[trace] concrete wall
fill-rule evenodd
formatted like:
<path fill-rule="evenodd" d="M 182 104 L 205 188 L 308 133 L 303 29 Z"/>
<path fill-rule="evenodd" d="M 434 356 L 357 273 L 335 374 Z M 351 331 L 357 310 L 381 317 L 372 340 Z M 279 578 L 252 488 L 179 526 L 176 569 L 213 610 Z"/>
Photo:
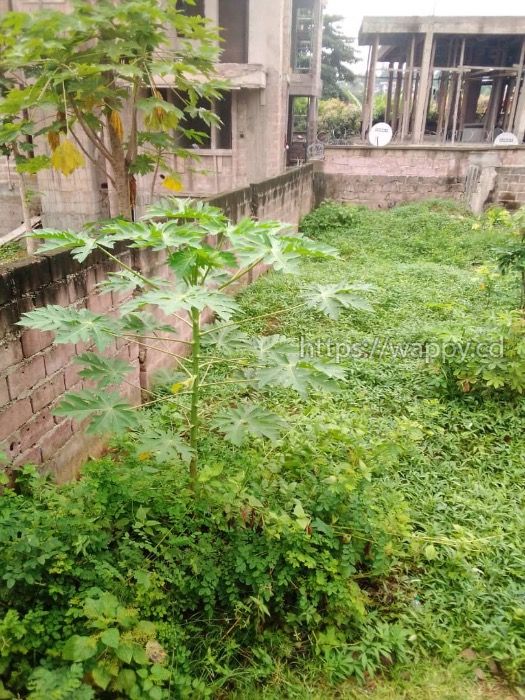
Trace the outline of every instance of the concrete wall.
<path fill-rule="evenodd" d="M 28 462 L 43 464 L 59 481 L 72 478 L 89 455 L 97 455 L 103 443 L 83 434 L 82 425 L 68 419 L 53 417 L 53 408 L 67 390 L 79 389 L 86 384 L 78 375 L 79 366 L 73 363 L 73 358 L 88 349 L 84 343 L 54 346 L 52 334 L 20 329 L 16 324 L 22 313 L 49 304 L 84 307 L 96 312 L 111 313 L 125 300 L 126 295 L 113 293 L 97 294 L 95 285 L 117 266 L 100 253 L 93 254 L 82 266 L 75 262 L 67 251 L 33 257 L 0 268 L 0 446 L 7 451 L 15 467 Z M 313 167 L 309 165 L 289 171 L 284 175 L 218 196 L 210 202 L 222 208 L 233 221 L 251 215 L 261 219 L 277 219 L 297 225 L 301 217 L 311 209 L 313 202 Z M 169 358 L 157 349 L 163 345 L 154 343 L 148 348 L 132 343 L 118 341 L 107 350 L 107 354 L 130 362 L 131 370 L 128 380 L 134 386 L 126 385 L 121 389 L 134 403 L 140 403 L 141 393 L 148 390 L 155 372 L 169 363 Z M 123 246 L 115 252 L 123 261 L 148 275 L 166 277 L 168 270 L 161 253 L 128 250 Z M 183 340 L 187 327 L 174 319 L 166 319 L 179 329 Z M 183 351 L 170 341 L 170 352 Z"/>
<path fill-rule="evenodd" d="M 19 181 L 13 161 L 9 163 L 6 157 L 0 157 L 0 236 L 13 230 L 23 223 L 23 217 L 21 201 L 19 189 Z M 29 182 L 28 189 L 32 195 L 30 199 L 30 210 L 32 215 L 39 215 L 41 208 L 40 198 L 37 191 L 37 186 L 36 179 L 29 177 Z"/>
<path fill-rule="evenodd" d="M 525 166 L 525 147 L 507 148 L 479 147 L 391 146 L 381 149 L 365 146 L 335 146 L 326 148 L 325 160 L 320 166 L 320 174 L 316 179 L 317 199 L 329 199 L 366 205 L 375 208 L 387 208 L 406 201 L 414 201 L 435 197 L 448 197 L 459 200 L 467 198 L 470 206 L 476 211 L 480 211 L 486 203 L 491 201 L 500 169 Z"/>

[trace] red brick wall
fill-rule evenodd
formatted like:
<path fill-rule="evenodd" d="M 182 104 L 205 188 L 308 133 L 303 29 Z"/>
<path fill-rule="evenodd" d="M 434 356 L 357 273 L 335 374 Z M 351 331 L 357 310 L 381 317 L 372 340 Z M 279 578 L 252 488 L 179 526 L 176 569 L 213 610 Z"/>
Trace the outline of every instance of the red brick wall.
<path fill-rule="evenodd" d="M 73 357 L 89 349 L 84 344 L 53 346 L 53 334 L 21 329 L 16 324 L 25 311 L 51 304 L 82 307 L 102 313 L 115 311 L 127 297 L 121 293 L 97 293 L 94 286 L 117 268 L 117 264 L 110 261 L 101 253 L 95 253 L 82 265 L 74 261 L 68 251 L 32 257 L 0 268 L 0 445 L 7 452 L 14 467 L 27 463 L 43 464 L 60 481 L 72 478 L 87 457 L 98 454 L 103 445 L 101 441 L 84 435 L 81 425 L 69 419 L 53 416 L 53 408 L 67 390 L 76 390 L 87 384 L 78 377 L 79 364 L 73 363 Z M 313 170 L 310 165 L 292 170 L 280 177 L 218 197 L 210 202 L 221 207 L 233 221 L 251 215 L 261 219 L 278 219 L 297 225 L 302 215 L 310 211 L 313 201 Z M 118 340 L 106 351 L 109 356 L 118 357 L 131 362 L 132 370 L 121 390 L 136 404 L 140 403 L 142 394 L 146 395 L 156 370 L 171 364 L 169 357 L 159 351 L 160 343 L 146 341 L 150 348 Z M 123 245 L 115 254 L 126 263 L 150 276 L 167 276 L 168 269 L 160 253 L 127 250 Z M 178 323 L 182 339 L 187 339 L 188 330 L 184 323 L 169 318 L 171 325 Z M 169 351 L 179 354 L 185 349 L 169 342 Z"/>

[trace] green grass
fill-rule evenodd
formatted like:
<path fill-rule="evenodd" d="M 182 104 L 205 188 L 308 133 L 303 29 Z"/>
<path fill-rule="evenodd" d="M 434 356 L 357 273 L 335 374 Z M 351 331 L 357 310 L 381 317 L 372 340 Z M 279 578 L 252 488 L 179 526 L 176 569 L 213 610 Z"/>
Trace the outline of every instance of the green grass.
<path fill-rule="evenodd" d="M 400 425 L 413 444 L 397 460 L 375 467 L 385 490 L 399 493 L 408 501 L 414 532 L 408 554 L 399 563 L 394 575 L 371 593 L 372 606 L 383 620 L 399 622 L 409 631 L 414 664 L 371 690 L 317 689 L 298 675 L 278 669 L 264 692 L 245 689 L 240 697 L 458 698 L 505 697 L 502 692 L 473 682 L 473 667 L 492 670 L 515 682 L 523 681 L 525 658 L 525 554 L 523 549 L 525 476 L 524 400 L 508 403 L 499 398 L 447 397 L 436 387 L 435 375 L 427 362 L 416 357 L 395 358 L 388 353 L 344 360 L 349 380 L 343 391 L 321 403 L 326 421 L 336 421 L 351 413 L 367 415 L 370 434 L 381 435 Z M 472 230 L 474 219 L 453 206 L 434 202 L 423 205 L 404 206 L 387 212 L 360 211 L 352 226 L 322 233 L 321 239 L 341 250 L 341 262 L 313 262 L 305 265 L 300 279 L 271 273 L 242 294 L 242 305 L 253 314 L 292 306 L 306 283 L 373 282 L 375 314 L 350 312 L 336 324 L 304 310 L 254 323 L 253 331 L 319 340 L 365 344 L 389 339 L 395 344 L 432 342 L 445 332 L 468 329 L 475 333 L 494 312 L 517 307 L 519 298 L 518 281 L 512 277 L 498 279 L 490 295 L 482 290 L 478 268 L 494 259 L 494 249 L 509 236 L 503 230 Z M 473 663 L 457 665 L 459 657 L 466 650 Z M 281 406 L 284 413 L 298 410 L 295 403 Z"/>

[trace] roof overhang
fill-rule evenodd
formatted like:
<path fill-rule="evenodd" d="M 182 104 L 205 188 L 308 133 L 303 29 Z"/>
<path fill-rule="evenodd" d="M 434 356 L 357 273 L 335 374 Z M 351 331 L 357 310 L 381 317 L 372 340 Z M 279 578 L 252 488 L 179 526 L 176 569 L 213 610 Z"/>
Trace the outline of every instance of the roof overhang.
<path fill-rule="evenodd" d="M 217 76 L 229 82 L 231 89 L 265 89 L 267 80 L 265 68 L 260 64 L 235 64 L 221 63 L 216 66 Z"/>
<path fill-rule="evenodd" d="M 215 71 L 212 76 L 207 76 L 201 73 L 196 73 L 186 74 L 186 77 L 199 84 L 203 84 L 208 82 L 212 79 L 224 80 L 226 84 L 224 89 L 229 90 L 252 89 L 257 90 L 266 89 L 267 80 L 266 72 L 261 64 L 231 64 L 221 63 L 215 65 Z M 175 83 L 174 77 L 170 75 L 164 76 L 155 76 L 154 81 L 157 86 L 172 87 Z"/>
<path fill-rule="evenodd" d="M 492 17 L 484 16 L 447 16 L 412 16 L 378 17 L 364 16 L 359 35 L 359 45 L 370 45 L 374 40 L 375 36 L 379 35 L 379 44 L 386 45 L 396 43 L 403 35 L 424 34 L 431 32 L 435 34 L 470 35 L 492 36 L 497 35 L 525 35 L 525 16 L 496 16 Z"/>

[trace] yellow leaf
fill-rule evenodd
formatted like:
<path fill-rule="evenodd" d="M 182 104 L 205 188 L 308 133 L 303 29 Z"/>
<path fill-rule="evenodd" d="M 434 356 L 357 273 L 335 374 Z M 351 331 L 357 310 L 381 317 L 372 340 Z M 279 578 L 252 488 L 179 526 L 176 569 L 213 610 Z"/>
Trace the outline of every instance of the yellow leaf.
<path fill-rule="evenodd" d="M 51 157 L 51 163 L 53 167 L 67 176 L 69 175 L 79 168 L 85 166 L 85 160 L 83 156 L 77 148 L 72 142 L 65 140 L 55 149 Z"/>
<path fill-rule="evenodd" d="M 112 110 L 110 117 L 110 123 L 118 138 L 120 142 L 123 142 L 124 132 L 122 121 L 119 112 Z"/>
<path fill-rule="evenodd" d="M 139 461 L 146 461 L 152 457 L 150 456 L 152 456 L 150 452 L 142 452 L 144 453 L 140 453 L 138 456 Z"/>
<path fill-rule="evenodd" d="M 179 192 L 183 189 L 183 185 L 179 180 L 172 176 L 168 176 L 162 181 L 162 185 L 166 188 L 172 191 Z"/>

